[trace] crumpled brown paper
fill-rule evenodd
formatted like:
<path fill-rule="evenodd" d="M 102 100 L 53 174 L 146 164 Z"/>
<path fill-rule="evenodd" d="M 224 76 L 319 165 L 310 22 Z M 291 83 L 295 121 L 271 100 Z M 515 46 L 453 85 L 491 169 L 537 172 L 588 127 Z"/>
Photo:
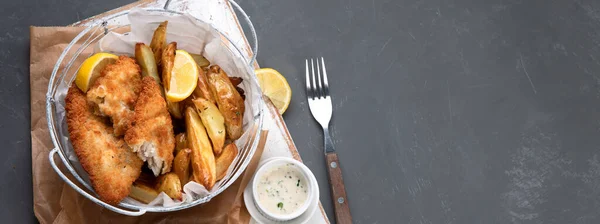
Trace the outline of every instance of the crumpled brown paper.
<path fill-rule="evenodd" d="M 206 204 L 179 211 L 166 213 L 147 213 L 139 217 L 131 217 L 118 214 L 103 208 L 82 196 L 62 181 L 50 166 L 48 159 L 49 151 L 54 147 L 50 139 L 47 124 L 45 108 L 45 96 L 49 79 L 54 65 L 63 50 L 74 37 L 85 28 L 81 27 L 30 27 L 30 72 L 31 108 L 32 165 L 34 212 L 40 223 L 249 223 L 250 217 L 243 202 L 243 190 L 250 180 L 257 166 L 265 145 L 268 131 L 263 131 L 257 150 L 246 170 L 230 187 Z"/>

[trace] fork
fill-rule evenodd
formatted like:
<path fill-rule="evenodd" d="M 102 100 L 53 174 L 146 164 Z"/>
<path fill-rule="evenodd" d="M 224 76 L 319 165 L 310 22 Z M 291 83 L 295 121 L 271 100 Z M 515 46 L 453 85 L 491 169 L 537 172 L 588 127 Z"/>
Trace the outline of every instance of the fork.
<path fill-rule="evenodd" d="M 352 218 L 350 212 L 338 156 L 335 150 L 329 131 L 329 126 L 332 115 L 332 104 L 329 89 L 327 74 L 323 57 L 320 57 L 321 62 L 319 66 L 319 59 L 317 59 L 316 68 L 317 72 L 315 74 L 315 66 L 312 57 L 310 60 L 310 71 L 309 68 L 309 60 L 306 58 L 306 86 L 308 102 L 310 110 L 314 118 L 323 127 L 324 143 L 324 148 L 327 165 L 329 180 L 335 212 L 336 222 L 345 224 L 352 223 Z"/>

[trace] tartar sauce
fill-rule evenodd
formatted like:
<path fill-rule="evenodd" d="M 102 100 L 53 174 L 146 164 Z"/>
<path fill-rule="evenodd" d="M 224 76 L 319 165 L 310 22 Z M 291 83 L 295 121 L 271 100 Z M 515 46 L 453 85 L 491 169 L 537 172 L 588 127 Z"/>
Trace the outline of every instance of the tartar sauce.
<path fill-rule="evenodd" d="M 258 198 L 258 202 L 262 207 L 271 212 L 277 214 L 291 214 L 303 205 L 306 201 L 308 197 L 307 181 L 294 164 L 288 163 L 272 167 L 268 170 L 266 170 L 259 180 L 257 188 Z"/>

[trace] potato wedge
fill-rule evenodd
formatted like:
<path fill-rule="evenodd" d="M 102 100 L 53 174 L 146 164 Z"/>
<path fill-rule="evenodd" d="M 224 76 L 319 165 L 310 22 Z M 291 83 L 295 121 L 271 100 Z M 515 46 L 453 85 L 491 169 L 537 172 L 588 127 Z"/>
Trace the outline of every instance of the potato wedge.
<path fill-rule="evenodd" d="M 201 70 L 200 68 L 199 73 L 197 85 L 193 93 L 193 96 L 197 98 L 202 98 L 206 99 L 211 102 L 211 103 L 216 104 L 216 102 L 209 88 L 208 83 L 207 77 L 205 72 L 202 68 Z"/>
<path fill-rule="evenodd" d="M 209 87 L 217 103 L 219 110 L 224 117 L 227 134 L 231 140 L 237 140 L 242 134 L 242 128 L 243 116 L 245 109 L 244 101 L 229 79 L 226 73 L 217 65 L 213 65 L 209 69 L 208 75 Z"/>
<path fill-rule="evenodd" d="M 203 98 L 199 98 L 192 100 L 197 111 L 212 143 L 214 155 L 220 155 L 224 145 L 226 136 L 224 118 L 218 109 L 216 105 Z"/>
<path fill-rule="evenodd" d="M 242 98 L 244 101 L 245 99 L 245 91 L 241 88 L 239 86 L 243 80 L 241 77 L 229 77 L 229 79 L 232 84 L 238 92 Z"/>
<path fill-rule="evenodd" d="M 130 191 L 129 196 L 134 199 L 147 204 L 149 203 L 156 198 L 159 194 L 159 192 L 155 189 L 146 183 L 137 181 L 133 183 Z"/>
<path fill-rule="evenodd" d="M 223 150 L 221 154 L 216 159 L 216 165 L 217 181 L 218 181 L 224 178 L 229 167 L 237 155 L 238 151 L 237 146 L 233 143 L 229 143 L 231 144 L 226 145 Z"/>
<path fill-rule="evenodd" d="M 175 52 L 177 48 L 177 43 L 175 42 L 170 42 L 164 49 L 162 53 L 161 61 L 162 75 L 162 81 L 165 92 L 168 92 L 170 86 L 170 82 L 172 70 L 174 65 L 175 56 Z"/>
<path fill-rule="evenodd" d="M 191 157 L 191 150 L 187 148 L 180 150 L 176 155 L 174 159 L 173 168 L 175 173 L 179 178 L 182 186 L 188 183 L 189 181 L 190 174 L 189 170 Z"/>
<path fill-rule="evenodd" d="M 143 43 L 137 43 L 135 47 L 135 57 L 136 61 L 140 66 L 143 77 L 148 76 L 152 77 L 156 82 L 160 84 L 161 82 L 158 72 L 156 61 L 154 55 L 152 51 L 148 46 Z"/>
<path fill-rule="evenodd" d="M 192 107 L 188 107 L 185 111 L 186 135 L 188 147 L 192 150 L 191 166 L 192 168 L 192 177 L 194 181 L 203 185 L 208 190 L 212 189 L 216 181 L 216 170 L 215 159 L 209 138 L 206 132 L 206 130 L 197 112 Z"/>
<path fill-rule="evenodd" d="M 155 61 L 160 64 L 163 51 L 167 44 L 166 41 L 166 30 L 168 23 L 168 21 L 163 21 L 157 28 L 154 32 L 150 45 L 150 49 L 151 48 L 154 55 Z"/>
<path fill-rule="evenodd" d="M 191 96 L 182 101 L 179 102 L 184 112 L 185 110 L 185 108 L 190 107 L 194 107 L 194 105 L 192 101 L 192 100 L 197 97 L 194 97 L 192 94 Z"/>
<path fill-rule="evenodd" d="M 190 52 L 190 54 L 199 67 L 202 68 L 206 67 L 210 65 L 210 62 L 203 56 L 199 54 L 191 54 Z"/>
<path fill-rule="evenodd" d="M 135 57 L 137 62 L 140 66 L 142 70 L 142 76 L 150 76 L 155 79 L 157 83 L 161 84 L 161 80 L 158 74 L 157 64 L 150 48 L 142 43 L 137 43 L 135 49 Z M 171 102 L 166 100 L 168 110 L 172 116 L 178 119 L 183 118 L 183 114 L 180 105 L 177 103 Z M 160 92 L 164 99 L 165 95 L 164 90 Z M 171 66 L 174 63 L 170 63 Z M 172 69 L 172 66 L 169 68 Z M 173 58 L 174 61 L 174 55 Z"/>
<path fill-rule="evenodd" d="M 162 53 L 161 61 L 162 75 L 162 82 L 165 94 L 169 89 L 169 85 L 171 77 L 171 73 L 174 65 L 175 56 L 175 52 L 177 48 L 176 42 L 170 42 L 164 49 Z M 183 112 L 181 106 L 179 103 L 166 100 L 168 110 L 172 116 L 178 119 L 183 118 Z"/>
<path fill-rule="evenodd" d="M 154 186 L 156 182 L 157 177 L 152 173 L 150 169 L 146 169 L 144 168 L 137 179 L 136 178 L 135 182 L 142 183 L 149 186 Z"/>
<path fill-rule="evenodd" d="M 237 87 L 243 80 L 241 77 L 229 77 L 229 79 L 232 84 L 233 85 Z"/>
<path fill-rule="evenodd" d="M 157 64 L 154 58 L 152 51 L 149 47 L 142 43 L 137 43 L 135 49 L 135 57 L 142 70 L 142 76 L 150 76 L 155 79 L 157 83 L 161 84 L 161 80 L 159 74 L 158 76 L 158 71 Z M 178 119 L 183 118 L 183 114 L 181 108 L 181 106 L 177 103 L 166 100 L 168 110 L 172 116 Z M 164 90 L 160 92 L 164 99 L 165 95 Z M 172 69 L 172 65 L 171 67 L 168 69 Z M 171 65 L 173 63 L 168 63 Z"/>
<path fill-rule="evenodd" d="M 171 172 L 166 174 L 159 176 L 157 185 L 156 187 L 159 192 L 164 192 L 170 197 L 173 199 L 180 200 L 182 199 L 182 186 L 179 178 L 175 173 Z"/>
<path fill-rule="evenodd" d="M 170 113 L 174 118 L 181 119 L 183 118 L 183 115 L 182 108 L 179 102 L 172 102 L 166 99 L 165 100 L 167 104 L 167 108 Z"/>
<path fill-rule="evenodd" d="M 176 156 L 178 154 L 180 150 L 187 148 L 188 148 L 187 143 L 186 137 L 185 133 L 180 133 L 175 136 L 176 144 L 174 152 Z"/>
<path fill-rule="evenodd" d="M 245 92 L 242 88 L 235 86 L 237 87 L 235 87 L 238 93 L 239 93 L 243 100 L 245 100 Z"/>

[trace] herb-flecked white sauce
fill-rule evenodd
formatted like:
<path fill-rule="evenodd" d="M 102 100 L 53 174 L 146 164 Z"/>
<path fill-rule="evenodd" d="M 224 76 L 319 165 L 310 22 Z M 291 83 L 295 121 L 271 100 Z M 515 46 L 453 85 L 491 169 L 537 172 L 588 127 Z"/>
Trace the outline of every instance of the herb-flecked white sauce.
<path fill-rule="evenodd" d="M 277 214 L 291 214 L 304 204 L 308 197 L 307 181 L 295 165 L 291 163 L 289 163 L 275 166 L 264 172 L 264 173 L 260 178 L 257 186 L 258 200 L 262 207 L 271 212 Z"/>

